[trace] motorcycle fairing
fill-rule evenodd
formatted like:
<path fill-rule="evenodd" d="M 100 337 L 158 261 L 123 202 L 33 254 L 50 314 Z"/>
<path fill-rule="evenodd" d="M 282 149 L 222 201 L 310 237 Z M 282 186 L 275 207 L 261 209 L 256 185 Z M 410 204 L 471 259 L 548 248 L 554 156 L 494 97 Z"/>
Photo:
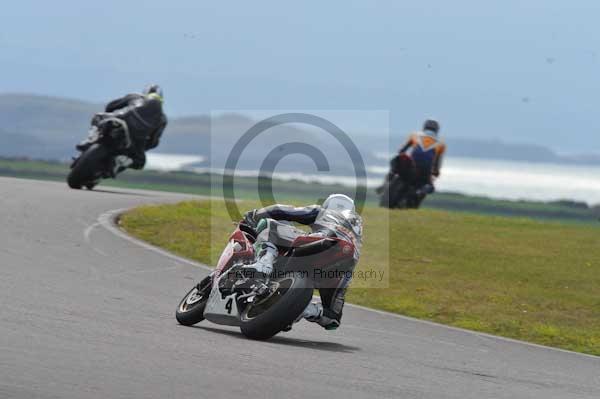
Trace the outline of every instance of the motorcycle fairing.
<path fill-rule="evenodd" d="M 234 293 L 223 298 L 219 288 L 219 280 L 226 278 L 226 274 L 223 274 L 212 287 L 204 312 L 204 317 L 211 322 L 218 324 L 234 326 L 240 326 L 239 316 L 240 316 L 237 304 L 237 293 Z"/>

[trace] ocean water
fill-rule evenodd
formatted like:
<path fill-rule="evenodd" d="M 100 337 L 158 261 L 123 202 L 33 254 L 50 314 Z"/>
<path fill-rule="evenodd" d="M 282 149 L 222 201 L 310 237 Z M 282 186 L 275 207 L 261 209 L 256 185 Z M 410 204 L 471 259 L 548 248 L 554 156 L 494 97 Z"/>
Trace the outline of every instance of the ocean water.
<path fill-rule="evenodd" d="M 590 204 L 600 204 L 600 166 L 567 165 L 519 162 L 514 161 L 484 160 L 464 158 L 448 158 L 443 166 L 442 174 L 436 185 L 440 190 L 461 192 L 466 194 L 483 195 L 495 198 L 539 200 L 543 201 L 564 199 L 581 201 Z"/>
<path fill-rule="evenodd" d="M 566 165 L 483 159 L 447 157 L 444 161 L 441 177 L 435 182 L 437 190 L 456 192 L 471 195 L 485 196 L 498 199 L 551 201 L 556 200 L 573 200 L 585 202 L 589 204 L 600 204 L 600 166 Z M 185 156 L 173 154 L 149 154 L 147 167 L 151 169 L 166 170 L 191 169 L 190 164 L 204 161 L 203 157 Z M 326 173 L 284 173 L 274 172 L 274 178 L 289 180 L 293 179 L 307 182 L 338 183 L 352 186 L 356 183 L 353 176 L 333 176 Z M 388 169 L 383 162 L 379 165 L 368 166 L 368 185 L 373 188 L 380 184 Z M 257 176 L 257 171 L 236 171 L 239 176 Z M 194 170 L 206 172 L 207 168 Z"/>

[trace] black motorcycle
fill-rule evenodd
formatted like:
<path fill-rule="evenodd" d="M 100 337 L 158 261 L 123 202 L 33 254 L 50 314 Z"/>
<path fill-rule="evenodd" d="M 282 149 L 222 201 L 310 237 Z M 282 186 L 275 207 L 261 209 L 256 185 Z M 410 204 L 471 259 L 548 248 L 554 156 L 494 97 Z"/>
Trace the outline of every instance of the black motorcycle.
<path fill-rule="evenodd" d="M 391 209 L 395 208 L 406 209 L 418 209 L 425 197 L 425 193 L 420 191 L 416 184 L 409 182 L 415 178 L 408 178 L 412 174 L 406 173 L 402 173 L 410 169 L 415 169 L 413 158 L 406 154 L 401 154 L 393 160 L 391 168 L 392 174 L 389 179 L 386 179 L 383 186 L 377 191 L 380 195 L 379 206 Z M 417 173 L 414 171 L 413 176 Z"/>
<path fill-rule="evenodd" d="M 80 152 L 79 156 L 75 157 L 70 166 L 71 170 L 67 178 L 68 186 L 74 189 L 81 189 L 83 186 L 90 190 L 94 188 L 102 178 L 114 178 L 115 160 L 117 156 L 125 154 L 132 144 L 131 138 L 126 124 L 118 119 L 114 119 L 103 121 L 102 125 L 92 127 L 85 142 L 76 147 Z"/>

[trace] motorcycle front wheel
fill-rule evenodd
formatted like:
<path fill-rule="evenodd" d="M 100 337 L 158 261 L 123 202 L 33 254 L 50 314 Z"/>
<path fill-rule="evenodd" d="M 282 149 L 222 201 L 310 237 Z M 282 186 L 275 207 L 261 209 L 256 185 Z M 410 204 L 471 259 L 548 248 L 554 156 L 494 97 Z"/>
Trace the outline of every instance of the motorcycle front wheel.
<path fill-rule="evenodd" d="M 99 144 L 94 144 L 81 154 L 79 158 L 75 161 L 69 174 L 67 177 L 67 182 L 70 188 L 76 189 L 80 189 L 84 186 L 93 187 L 95 183 L 101 176 L 109 156 L 109 151 L 103 146 Z"/>
<path fill-rule="evenodd" d="M 176 318 L 179 323 L 186 326 L 191 326 L 204 320 L 204 311 L 209 298 L 212 286 L 212 276 L 208 276 L 189 291 L 181 301 L 176 311 Z"/>

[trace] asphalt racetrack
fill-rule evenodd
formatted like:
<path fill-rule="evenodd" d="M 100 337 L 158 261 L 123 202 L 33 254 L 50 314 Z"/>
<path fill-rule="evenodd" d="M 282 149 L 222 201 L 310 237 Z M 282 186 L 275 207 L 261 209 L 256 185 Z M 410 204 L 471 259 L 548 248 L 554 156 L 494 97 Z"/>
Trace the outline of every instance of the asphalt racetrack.
<path fill-rule="evenodd" d="M 600 398 L 600 358 L 526 344 L 348 306 L 340 330 L 331 333 L 305 321 L 297 324 L 292 331 L 265 342 L 247 341 L 236 328 L 223 327 L 204 322 L 194 327 L 178 326 L 173 313 L 181 297 L 207 270 L 142 246 L 109 229 L 111 211 L 148 203 L 167 202 L 190 198 L 175 194 L 101 188 L 94 192 L 69 190 L 67 184 L 0 178 L 0 399 L 9 398 L 329 398 L 557 398 Z"/>

